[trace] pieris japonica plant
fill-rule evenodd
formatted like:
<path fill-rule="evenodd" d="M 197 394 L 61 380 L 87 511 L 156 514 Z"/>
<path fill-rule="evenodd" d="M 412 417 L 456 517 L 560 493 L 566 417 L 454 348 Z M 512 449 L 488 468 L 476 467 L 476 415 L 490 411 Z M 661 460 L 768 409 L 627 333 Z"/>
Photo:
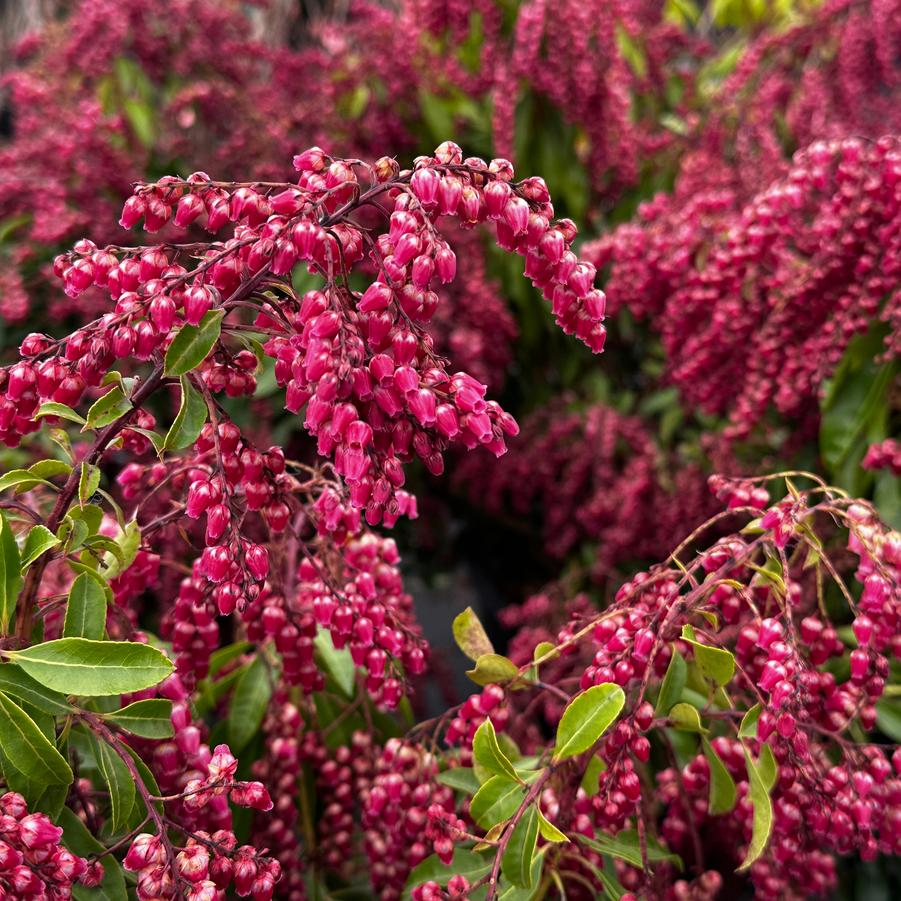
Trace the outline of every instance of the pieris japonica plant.
<path fill-rule="evenodd" d="M 427 326 L 456 270 L 456 257 L 442 233 L 451 217 L 465 229 L 488 223 L 500 248 L 524 257 L 526 274 L 547 298 L 559 325 L 599 353 L 604 343 L 604 295 L 593 286 L 595 270 L 572 254 L 573 222 L 557 219 L 542 179 L 516 180 L 509 161 L 467 158 L 449 141 L 405 171 L 387 157 L 372 164 L 329 157 L 317 147 L 295 157 L 296 183 L 219 183 L 204 173 L 139 185 L 122 210 L 121 226 L 204 228 L 219 239 L 100 248 L 85 239 L 53 264 L 68 296 L 97 286 L 109 295 L 109 312 L 64 336 L 29 334 L 19 349 L 19 360 L 0 370 L 0 430 L 5 445 L 19 449 L 24 465 L 4 473 L 0 541 L 0 705 L 3 709 L 0 755 L 4 781 L 0 882 L 4 898 L 126 897 L 126 885 L 140 899 L 189 898 L 303 896 L 305 866 L 320 859 L 299 841 L 298 808 L 308 825 L 316 810 L 296 799 L 299 767 L 307 761 L 328 787 L 339 777 L 323 758 L 330 729 L 395 710 L 426 665 L 427 653 L 401 582 L 395 543 L 374 529 L 417 514 L 415 498 L 404 490 L 406 465 L 416 457 L 436 475 L 451 444 L 501 453 L 518 426 L 472 375 L 455 371 L 436 351 Z M 254 395 L 257 374 L 266 359 L 288 409 L 317 441 L 312 460 L 293 460 L 282 447 L 254 440 L 266 429 L 240 429 L 228 411 L 232 399 Z M 230 804 L 261 813 L 249 844 L 237 841 Z M 229 709 L 221 743 L 212 740 L 204 716 Z M 298 294 L 291 274 L 303 266 L 319 287 Z M 353 827 L 334 833 L 336 870 Z M 379 758 L 371 735 L 365 751 L 377 780 Z M 258 745 L 243 770 L 233 753 Z M 154 610 L 141 609 L 144 589 L 154 592 Z M 56 455 L 36 460 L 51 441 Z"/>

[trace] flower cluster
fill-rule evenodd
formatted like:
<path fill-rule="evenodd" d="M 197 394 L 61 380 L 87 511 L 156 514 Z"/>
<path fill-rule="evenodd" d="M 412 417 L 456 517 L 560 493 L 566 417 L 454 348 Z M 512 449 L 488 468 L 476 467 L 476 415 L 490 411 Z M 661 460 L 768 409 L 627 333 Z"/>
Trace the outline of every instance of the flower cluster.
<path fill-rule="evenodd" d="M 169 856 L 174 849 L 161 836 L 141 833 L 134 839 L 125 857 L 124 868 L 135 874 L 137 880 L 136 893 L 140 901 L 154 901 L 158 899 L 184 898 L 188 901 L 216 901 L 226 889 L 231 888 L 238 897 L 250 897 L 255 901 L 271 901 L 281 874 L 277 861 L 265 858 L 249 845 L 238 845 L 233 833 L 222 829 L 210 835 L 203 833 L 191 834 L 183 848 L 178 848 L 173 859 Z"/>
<path fill-rule="evenodd" d="M 797 153 L 787 174 L 740 207 L 715 189 L 696 197 L 686 206 L 675 198 L 659 198 L 643 209 L 643 225 L 627 224 L 585 251 L 598 267 L 610 266 L 608 288 L 620 304 L 649 319 L 660 334 L 668 357 L 669 375 L 688 404 L 708 412 L 729 413 L 728 439 L 746 439 L 773 407 L 800 430 L 817 420 L 820 387 L 834 372 L 851 339 L 878 321 L 892 324 L 898 316 L 896 282 L 899 263 L 898 186 L 901 158 L 896 137 L 870 142 L 859 138 L 815 143 Z M 886 339 L 886 353 L 897 354 L 894 328 Z"/>
<path fill-rule="evenodd" d="M 25 799 L 19 793 L 7 792 L 0 796 L 0 897 L 7 899 L 62 899 L 71 897 L 72 885 L 94 886 L 100 883 L 103 871 L 99 863 L 89 861 L 72 853 L 60 843 L 63 830 L 53 824 L 49 817 L 41 813 L 29 813 Z"/>
<path fill-rule="evenodd" d="M 901 475 L 901 445 L 896 439 L 886 439 L 869 446 L 861 466 L 865 469 L 876 470 L 888 469 L 896 476 Z"/>

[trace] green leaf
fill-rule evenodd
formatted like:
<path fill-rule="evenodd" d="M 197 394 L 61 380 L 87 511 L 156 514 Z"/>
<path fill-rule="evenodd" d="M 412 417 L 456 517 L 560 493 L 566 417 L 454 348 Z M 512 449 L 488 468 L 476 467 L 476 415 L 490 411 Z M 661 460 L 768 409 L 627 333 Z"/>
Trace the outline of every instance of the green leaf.
<path fill-rule="evenodd" d="M 507 880 L 517 886 L 527 888 L 532 885 L 532 865 L 536 847 L 539 828 L 537 805 L 531 804 L 514 828 L 501 861 L 501 871 Z"/>
<path fill-rule="evenodd" d="M 214 676 L 228 664 L 240 657 L 252 647 L 251 643 L 247 641 L 238 641 L 220 648 L 213 652 L 210 658 L 209 670 L 210 676 Z"/>
<path fill-rule="evenodd" d="M 117 577 L 131 566 L 140 550 L 141 540 L 140 529 L 136 520 L 131 520 L 120 530 L 114 539 L 122 554 L 107 553 L 104 558 L 104 576 L 108 581 Z"/>
<path fill-rule="evenodd" d="M 81 430 L 99 429 L 111 424 L 132 409 L 132 404 L 119 386 L 116 386 L 103 395 L 89 408 L 85 424 Z"/>
<path fill-rule="evenodd" d="M 702 725 L 699 713 L 696 707 L 688 703 L 683 702 L 674 706 L 669 713 L 669 718 L 672 720 L 674 728 L 680 731 L 703 733 L 707 731 Z"/>
<path fill-rule="evenodd" d="M 186 325 L 176 334 L 165 355 L 164 372 L 167 377 L 184 375 L 198 367 L 206 358 L 219 338 L 224 311 L 219 308 L 206 313 L 198 326 Z"/>
<path fill-rule="evenodd" d="M 134 781 L 128 767 L 119 755 L 104 741 L 98 740 L 94 742 L 97 762 L 109 790 L 111 810 L 111 828 L 114 833 L 125 829 L 131 816 L 135 802 L 136 790 Z"/>
<path fill-rule="evenodd" d="M 561 843 L 571 841 L 568 837 L 549 821 L 545 817 L 538 809 L 539 833 L 545 840 L 554 843 Z"/>
<path fill-rule="evenodd" d="M 640 868 L 643 866 L 639 837 L 636 830 L 625 830 L 615 836 L 599 833 L 595 839 L 590 839 L 577 834 L 577 840 L 603 855 L 609 855 L 623 860 L 632 866 Z M 684 867 L 681 859 L 678 855 L 668 851 L 648 836 L 647 841 L 647 852 L 648 860 L 652 862 L 669 862 L 675 864 L 680 870 Z"/>
<path fill-rule="evenodd" d="M 179 411 L 163 442 L 163 450 L 180 450 L 189 446 L 195 442 L 207 420 L 208 412 L 207 404 L 203 397 L 191 384 L 187 376 L 181 376 L 180 380 L 182 396 Z"/>
<path fill-rule="evenodd" d="M 37 558 L 47 551 L 59 545 L 60 541 L 48 528 L 42 525 L 36 525 L 29 530 L 21 551 L 20 569 L 23 573 Z"/>
<path fill-rule="evenodd" d="M 479 790 L 480 784 L 472 768 L 468 767 L 456 767 L 444 771 L 438 774 L 436 778 L 438 782 L 471 796 Z"/>
<path fill-rule="evenodd" d="M 78 901 L 128 901 L 123 871 L 114 854 L 106 854 L 101 859 L 104 869 L 104 877 L 100 886 L 89 888 L 75 884 L 72 888 L 73 897 Z M 105 850 L 104 846 L 92 836 L 83 822 L 69 808 L 63 808 L 55 821 L 63 830 L 63 843 L 71 852 L 83 857 L 91 857 L 99 854 Z"/>
<path fill-rule="evenodd" d="M 228 719 L 229 742 L 235 754 L 245 747 L 258 731 L 269 704 L 272 691 L 272 682 L 268 667 L 263 657 L 259 653 L 245 671 L 238 682 L 232 701 Z"/>
<path fill-rule="evenodd" d="M 106 721 L 113 724 L 135 735 L 150 739 L 161 739 L 173 737 L 174 731 L 170 718 L 172 707 L 171 701 L 163 699 L 147 699 L 134 702 L 115 712 L 105 716 Z"/>
<path fill-rule="evenodd" d="M 16 488 L 16 493 L 29 490 L 40 484 L 43 484 L 55 488 L 51 483 L 42 477 L 37 476 L 29 470 L 23 469 L 14 469 L 5 473 L 0 479 L 0 491 Z"/>
<path fill-rule="evenodd" d="M 455 641 L 465 655 L 475 662 L 478 662 L 480 657 L 494 653 L 494 648 L 477 616 L 470 606 L 455 617 L 452 628 Z"/>
<path fill-rule="evenodd" d="M 625 696 L 622 688 L 612 683 L 605 683 L 590 688 L 576 696 L 565 709 L 557 729 L 555 751 L 553 759 L 556 762 L 581 753 L 591 748 L 615 720 L 624 706 Z"/>
<path fill-rule="evenodd" d="M 67 637 L 101 640 L 105 631 L 107 611 L 107 599 L 105 591 L 97 577 L 82 572 L 74 581 L 69 593 L 62 636 Z"/>
<path fill-rule="evenodd" d="M 682 638 L 688 642 L 693 647 L 695 659 L 702 673 L 720 686 L 725 686 L 730 682 L 734 674 L 735 666 L 735 659 L 731 652 L 703 644 L 697 640 L 695 633 L 692 627 L 686 624 L 682 631 Z"/>
<path fill-rule="evenodd" d="M 64 404 L 53 402 L 43 402 L 34 417 L 36 419 L 48 416 L 58 417 L 84 425 L 86 420 L 72 408 Z"/>
<path fill-rule="evenodd" d="M 99 487 L 101 474 L 99 468 L 95 466 L 90 466 L 86 461 L 82 465 L 78 493 L 79 501 L 82 506 L 86 505 L 90 499 L 95 493 Z"/>
<path fill-rule="evenodd" d="M 332 678 L 339 689 L 348 699 L 353 697 L 355 688 L 356 668 L 348 648 L 336 649 L 329 632 L 320 628 L 314 640 L 314 646 L 318 659 L 326 673 Z"/>
<path fill-rule="evenodd" d="M 25 711 L 6 695 L 0 692 L 0 715 L 4 724 L 0 731 L 0 743 L 5 759 L 26 778 L 44 785 L 52 784 L 69 785 L 73 779 L 73 773 L 67 762 Z"/>
<path fill-rule="evenodd" d="M 761 754 L 760 761 L 764 763 L 763 773 L 745 748 L 746 765 L 749 781 L 749 793 L 753 808 L 752 837 L 745 857 L 737 872 L 743 872 L 750 868 L 764 853 L 772 831 L 773 821 L 773 811 L 768 784 L 771 775 L 765 752 Z M 768 744 L 762 747 L 769 749 Z"/>
<path fill-rule="evenodd" d="M 588 796 L 592 797 L 598 794 L 599 788 L 599 780 L 601 775 L 607 768 L 606 763 L 599 757 L 594 754 L 589 761 L 582 778 L 581 782 L 581 786 Z"/>
<path fill-rule="evenodd" d="M 125 749 L 130 756 L 141 781 L 150 795 L 158 797 L 162 794 L 154 776 L 137 752 L 126 744 Z M 134 807 L 129 822 L 135 825 L 141 821 L 147 812 L 145 803 L 140 793 L 136 793 Z M 154 802 L 154 807 L 161 812 L 163 811 L 163 802 Z"/>
<path fill-rule="evenodd" d="M 491 871 L 492 860 L 471 851 L 457 847 L 454 852 L 450 866 L 445 865 L 437 855 L 432 855 L 421 862 L 410 873 L 402 896 L 405 901 L 410 901 L 413 889 L 426 882 L 435 881 L 445 885 L 452 875 L 462 875 L 471 883 L 479 881 Z"/>
<path fill-rule="evenodd" d="M 704 753 L 708 761 L 710 769 L 710 788 L 708 806 L 708 810 L 711 815 L 720 815 L 730 812 L 735 806 L 737 795 L 735 783 L 723 762 L 705 736 L 702 740 Z"/>
<path fill-rule="evenodd" d="M 43 480 L 48 480 L 57 476 L 63 475 L 67 477 L 71 474 L 73 468 L 69 464 L 59 460 L 49 458 L 38 461 L 28 468 L 28 472 L 37 478 Z"/>
<path fill-rule="evenodd" d="M 675 648 L 661 686 L 656 706 L 656 714 L 665 716 L 680 699 L 686 684 L 687 676 L 687 665 L 684 659 Z"/>
<path fill-rule="evenodd" d="M 869 443 L 886 437 L 889 392 L 898 369 L 897 359 L 878 364 L 877 359 L 884 349 L 885 325 L 879 321 L 865 334 L 853 338 L 832 377 L 824 386 L 819 439 L 821 456 L 834 483 L 858 494 L 867 487 L 869 476 L 861 471 L 859 465 Z"/>
<path fill-rule="evenodd" d="M 68 715 L 73 709 L 63 695 L 46 688 L 34 680 L 13 663 L 0 664 L 0 690 L 8 695 L 12 695 L 26 702 L 36 709 L 51 715 Z"/>
<path fill-rule="evenodd" d="M 486 718 L 476 731 L 473 740 L 473 753 L 475 761 L 487 771 L 495 775 L 506 776 L 515 781 L 522 781 L 508 758 L 500 748 L 491 718 Z"/>
<path fill-rule="evenodd" d="M 173 666 L 161 651 L 144 644 L 129 642 L 97 641 L 70 637 L 47 642 L 19 651 L 6 653 L 8 657 L 42 685 L 66 694 L 86 696 L 101 696 L 135 692 L 154 686 L 171 674 Z"/>
<path fill-rule="evenodd" d="M 7 628 L 15 610 L 16 604 L 22 581 L 20 570 L 20 557 L 17 543 L 4 513 L 0 509 L 0 634 L 7 634 Z"/>
<path fill-rule="evenodd" d="M 518 809 L 524 797 L 525 790 L 522 783 L 504 776 L 493 776 L 479 788 L 473 797 L 470 806 L 471 816 L 480 827 L 486 830 L 497 824 L 510 818 Z"/>
<path fill-rule="evenodd" d="M 739 738 L 756 738 L 758 721 L 762 711 L 761 705 L 757 703 L 746 712 L 741 721 L 738 734 Z"/>
<path fill-rule="evenodd" d="M 122 110 L 135 136 L 145 148 L 150 149 L 154 146 L 156 128 L 155 128 L 153 108 L 147 102 L 131 97 L 125 97 L 122 103 Z"/>
<path fill-rule="evenodd" d="M 478 657 L 475 667 L 466 671 L 466 675 L 475 683 L 482 686 L 507 683 L 517 678 L 519 671 L 518 667 L 506 657 L 495 653 L 487 653 Z"/>

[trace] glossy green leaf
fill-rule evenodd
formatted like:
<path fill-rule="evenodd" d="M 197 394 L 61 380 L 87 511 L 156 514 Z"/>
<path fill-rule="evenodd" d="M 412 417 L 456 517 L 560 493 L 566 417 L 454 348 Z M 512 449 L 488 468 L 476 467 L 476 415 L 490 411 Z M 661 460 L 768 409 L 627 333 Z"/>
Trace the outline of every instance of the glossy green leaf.
<path fill-rule="evenodd" d="M 505 776 L 516 781 L 521 781 L 512 763 L 500 748 L 491 718 L 486 718 L 476 731 L 473 740 L 473 753 L 475 761 L 487 771 L 495 775 Z"/>
<path fill-rule="evenodd" d="M 539 830 L 538 810 L 535 804 L 531 804 L 514 828 L 501 861 L 501 871 L 504 877 L 514 885 L 525 888 L 532 886 L 533 873 L 532 868 Z"/>
<path fill-rule="evenodd" d="M 64 404 L 53 402 L 43 402 L 34 417 L 36 419 L 49 416 L 61 418 L 84 425 L 86 420 L 72 408 Z"/>
<path fill-rule="evenodd" d="M 758 721 L 762 711 L 761 705 L 757 703 L 746 712 L 741 721 L 738 734 L 739 738 L 756 738 Z"/>
<path fill-rule="evenodd" d="M 675 648 L 661 686 L 656 705 L 656 714 L 665 716 L 673 706 L 679 702 L 686 684 L 687 676 L 687 665 L 684 659 Z"/>
<path fill-rule="evenodd" d="M 605 683 L 590 688 L 576 696 L 565 709 L 558 726 L 555 746 L 554 761 L 559 761 L 586 751 L 598 740 L 616 719 L 625 704 L 625 695 L 621 687 L 612 683 Z"/>
<path fill-rule="evenodd" d="M 62 636 L 67 637 L 101 640 L 105 631 L 107 612 L 107 595 L 98 578 L 83 572 L 73 582 L 68 598 Z"/>
<path fill-rule="evenodd" d="M 69 785 L 73 779 L 72 771 L 67 762 L 26 712 L 7 695 L 0 691 L 0 720 L 3 724 L 0 730 L 0 741 L 5 759 L 26 778 L 45 785 L 50 784 Z"/>
<path fill-rule="evenodd" d="M 471 796 L 475 794 L 480 788 L 480 783 L 472 768 L 468 767 L 456 767 L 443 771 L 437 775 L 436 780 L 440 783 Z"/>
<path fill-rule="evenodd" d="M 633 866 L 641 868 L 643 865 L 639 835 L 636 830 L 625 830 L 614 836 L 600 833 L 593 840 L 580 835 L 576 839 L 603 855 L 607 855 L 621 859 Z M 683 866 L 682 860 L 678 855 L 668 851 L 648 836 L 647 841 L 647 852 L 648 860 L 652 862 L 671 862 L 681 870 Z"/>
<path fill-rule="evenodd" d="M 737 797 L 736 785 L 725 765 L 705 736 L 702 740 L 702 746 L 710 768 L 710 785 L 708 805 L 710 815 L 721 815 L 729 812 L 734 808 Z"/>
<path fill-rule="evenodd" d="M 472 799 L 470 806 L 470 813 L 478 825 L 485 830 L 512 817 L 520 805 L 524 797 L 525 789 L 521 782 L 502 776 L 493 776 L 479 788 Z"/>
<path fill-rule="evenodd" d="M 466 675 L 475 683 L 482 686 L 493 684 L 504 684 L 517 678 L 519 674 L 519 669 L 512 661 L 502 655 L 494 653 L 488 653 L 478 657 L 475 667 L 466 671 Z"/>
<path fill-rule="evenodd" d="M 467 608 L 455 617 L 452 628 L 455 641 L 463 653 L 476 663 L 482 655 L 494 654 L 494 648 L 477 616 L 471 607 Z"/>
<path fill-rule="evenodd" d="M 89 429 L 99 429 L 111 424 L 132 409 L 132 404 L 119 386 L 115 386 L 91 405 L 88 411 L 85 424 L 82 431 Z"/>
<path fill-rule="evenodd" d="M 130 819 L 135 801 L 136 786 L 128 767 L 119 755 L 105 741 L 99 740 L 94 743 L 97 762 L 109 790 L 109 795 L 111 814 L 111 827 L 114 833 L 124 830 Z"/>
<path fill-rule="evenodd" d="M 773 811 L 770 793 L 773 775 L 770 767 L 771 751 L 768 758 L 764 752 L 756 763 L 745 748 L 746 765 L 749 782 L 749 794 L 753 809 L 752 835 L 746 855 L 737 871 L 743 872 L 750 868 L 765 852 L 773 828 Z M 767 750 L 769 745 L 763 745 Z"/>
<path fill-rule="evenodd" d="M 52 715 L 65 715 L 71 713 L 73 709 L 64 696 L 43 686 L 29 676 L 13 663 L 0 664 L 0 691 L 18 698 L 45 713 Z"/>
<path fill-rule="evenodd" d="M 59 538 L 43 525 L 35 525 L 29 531 L 21 550 L 20 569 L 24 572 L 39 556 L 57 546 L 61 543 Z"/>
<path fill-rule="evenodd" d="M 140 549 L 141 541 L 140 528 L 135 520 L 130 520 L 118 533 L 114 539 L 120 550 L 121 554 L 107 553 L 104 558 L 104 575 L 107 580 L 114 579 L 127 569 L 134 562 Z"/>
<path fill-rule="evenodd" d="M 187 376 L 182 376 L 180 380 L 182 393 L 180 407 L 177 415 L 163 442 L 163 450 L 180 450 L 189 446 L 195 442 L 207 420 L 208 414 L 207 404 L 203 397 L 191 384 Z"/>
<path fill-rule="evenodd" d="M 594 754 L 589 761 L 582 778 L 581 783 L 581 787 L 589 797 L 595 796 L 599 790 L 599 782 L 601 774 L 607 769 L 606 763 L 598 756 Z"/>
<path fill-rule="evenodd" d="M 51 483 L 42 477 L 37 476 L 29 470 L 20 468 L 7 471 L 0 479 L 0 491 L 8 490 L 15 487 L 17 493 L 24 491 L 30 490 L 36 486 L 43 484 L 51 487 L 55 487 Z"/>
<path fill-rule="evenodd" d="M 696 707 L 691 704 L 682 702 L 676 705 L 670 710 L 669 715 L 674 727 L 678 730 L 699 733 L 703 733 L 707 731 L 702 725 L 699 713 Z"/>
<path fill-rule="evenodd" d="M 704 644 L 698 640 L 692 627 L 686 624 L 682 631 L 682 638 L 688 642 L 693 647 L 695 660 L 703 674 L 720 686 L 725 686 L 730 682 L 734 674 L 735 666 L 735 659 L 731 652 Z"/>
<path fill-rule="evenodd" d="M 229 745 L 236 754 L 247 745 L 259 729 L 268 707 L 272 692 L 272 678 L 265 660 L 261 655 L 257 655 L 238 681 L 231 705 L 228 720 Z"/>
<path fill-rule="evenodd" d="M 119 727 L 135 735 L 150 739 L 159 739 L 170 738 L 175 734 L 171 721 L 172 702 L 168 700 L 162 699 L 146 699 L 134 702 L 114 713 L 105 715 L 106 721 Z"/>
<path fill-rule="evenodd" d="M 101 859 L 104 870 L 104 878 L 99 886 L 90 888 L 76 884 L 72 888 L 73 897 L 78 901 L 127 901 L 127 893 L 123 870 L 114 854 L 106 854 Z M 63 830 L 63 844 L 72 852 L 83 857 L 91 857 L 105 851 L 104 846 L 92 836 L 83 822 L 69 808 L 63 808 L 55 821 Z"/>
<path fill-rule="evenodd" d="M 20 554 L 15 538 L 4 513 L 0 509 L 0 634 L 7 634 L 7 629 L 14 613 L 18 596 L 22 583 L 20 568 Z"/>
<path fill-rule="evenodd" d="M 317 658 L 323 669 L 334 681 L 341 692 L 349 699 L 353 697 L 356 683 L 356 669 L 348 647 L 336 649 L 329 632 L 321 628 L 314 639 L 314 646 Z"/>
<path fill-rule="evenodd" d="M 195 369 L 206 359 L 220 335 L 224 310 L 216 309 L 206 313 L 198 326 L 186 325 L 176 334 L 165 355 L 164 372 L 167 377 L 184 375 Z"/>
<path fill-rule="evenodd" d="M 547 841 L 553 843 L 564 843 L 571 840 L 545 817 L 538 809 L 539 834 Z"/>
<path fill-rule="evenodd" d="M 79 638 L 61 638 L 7 654 L 27 673 L 43 685 L 66 694 L 89 696 L 113 695 L 138 691 L 154 686 L 171 674 L 173 666 L 161 651 L 144 644 L 131 642 L 96 641 Z"/>
<path fill-rule="evenodd" d="M 101 474 L 99 468 L 84 462 L 82 464 L 78 491 L 79 503 L 83 506 L 87 504 L 96 492 L 100 483 Z"/>

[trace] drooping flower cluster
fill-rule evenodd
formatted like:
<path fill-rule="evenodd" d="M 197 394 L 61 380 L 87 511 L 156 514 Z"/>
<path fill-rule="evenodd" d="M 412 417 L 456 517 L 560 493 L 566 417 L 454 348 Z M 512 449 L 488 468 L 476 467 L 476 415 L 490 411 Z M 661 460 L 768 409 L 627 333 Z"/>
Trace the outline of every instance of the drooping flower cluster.
<path fill-rule="evenodd" d="M 184 847 L 177 849 L 174 859 L 170 859 L 172 848 L 158 835 L 142 833 L 135 838 L 126 855 L 123 866 L 137 876 L 136 895 L 142 901 L 181 897 L 189 901 L 217 901 L 225 890 L 231 888 L 238 897 L 251 897 L 256 901 L 271 901 L 281 874 L 278 862 L 261 856 L 251 845 L 238 845 L 233 832 L 220 830 L 210 835 L 202 833 L 191 834 Z"/>
<path fill-rule="evenodd" d="M 410 870 L 435 850 L 445 859 L 453 852 L 454 840 L 446 833 L 430 835 L 427 824 L 438 815 L 439 810 L 455 821 L 453 791 L 433 781 L 438 772 L 437 759 L 423 747 L 391 738 L 377 759 L 370 787 L 362 795 L 365 850 L 370 862 L 370 876 L 374 890 L 382 897 L 396 898 L 403 888 Z"/>
<path fill-rule="evenodd" d="M 894 136 L 872 142 L 857 138 L 813 144 L 796 154 L 789 172 L 741 207 L 726 193 L 708 190 L 686 205 L 674 198 L 659 197 L 642 209 L 643 224 L 624 226 L 585 250 L 598 267 L 611 267 L 608 288 L 621 305 L 648 319 L 660 333 L 668 359 L 669 376 L 689 405 L 714 413 L 729 413 L 728 438 L 746 439 L 773 407 L 800 430 L 817 421 L 820 386 L 833 372 L 852 338 L 878 321 L 890 325 L 885 348 L 888 355 L 897 354 L 898 275 L 901 258 L 899 222 L 901 151 Z"/>
<path fill-rule="evenodd" d="M 875 726 L 874 702 L 882 696 L 888 674 L 888 656 L 901 652 L 897 631 L 901 605 L 901 540 L 877 520 L 872 508 L 828 492 L 795 493 L 771 507 L 750 527 L 691 555 L 694 542 L 673 552 L 679 563 L 655 567 L 622 585 L 610 607 L 598 614 L 583 599 L 569 606 L 570 621 L 555 630 L 558 609 L 549 596 L 533 599 L 514 620 L 523 624 L 511 650 L 522 674 L 542 654 L 540 693 L 508 692 L 506 701 L 514 708 L 507 729 L 524 755 L 544 746 L 542 730 L 516 710 L 540 711 L 552 726 L 560 718 L 568 692 L 551 689 L 579 680 L 581 688 L 622 686 L 626 700 L 625 713 L 569 777 L 551 767 L 539 771 L 543 815 L 576 841 L 629 832 L 640 820 L 702 875 L 684 886 L 712 898 L 722 883 L 721 874 L 704 868 L 704 855 L 724 855 L 737 863 L 750 854 L 750 877 L 761 898 L 800 896 L 832 890 L 836 881 L 835 855 L 857 853 L 870 860 L 878 853 L 899 853 L 899 755 L 851 735 Z M 691 732 L 709 728 L 709 740 L 688 763 L 658 771 L 656 791 L 667 807 L 658 822 L 641 805 L 650 790 L 640 780 L 651 755 L 651 740 L 663 726 Z M 856 647 L 847 648 L 819 605 L 816 570 L 838 579 L 835 561 L 863 587 L 858 601 L 848 592 Z M 712 486 L 727 508 L 752 519 L 765 504 L 762 480 L 715 480 Z M 626 890 L 664 897 L 676 874 L 664 863 L 649 872 L 636 865 L 618 866 L 616 875 Z M 751 767 L 765 779 L 772 796 L 773 831 L 764 855 L 746 850 L 759 835 L 754 823 L 760 800 Z M 817 524 L 835 516 L 847 531 L 847 551 L 859 561 L 855 572 L 827 529 L 821 542 Z M 689 691 L 712 691 L 724 685 L 731 701 L 688 702 Z M 719 770 L 716 794 L 711 787 L 713 766 L 727 770 L 735 794 L 724 804 Z M 823 665 L 837 656 L 849 662 L 850 677 Z M 726 672 L 715 668 L 731 659 L 735 659 Z M 534 642 L 551 642 L 533 653 Z M 567 885 L 566 864 L 559 873 Z"/>
<path fill-rule="evenodd" d="M 92 863 L 74 854 L 61 844 L 62 829 L 54 825 L 50 818 L 41 813 L 29 813 L 25 799 L 18 793 L 7 791 L 0 798 L 0 897 L 8 900 L 29 898 L 50 900 L 70 898 L 73 884 L 96 886 L 102 877 L 102 869 L 99 863 Z"/>

